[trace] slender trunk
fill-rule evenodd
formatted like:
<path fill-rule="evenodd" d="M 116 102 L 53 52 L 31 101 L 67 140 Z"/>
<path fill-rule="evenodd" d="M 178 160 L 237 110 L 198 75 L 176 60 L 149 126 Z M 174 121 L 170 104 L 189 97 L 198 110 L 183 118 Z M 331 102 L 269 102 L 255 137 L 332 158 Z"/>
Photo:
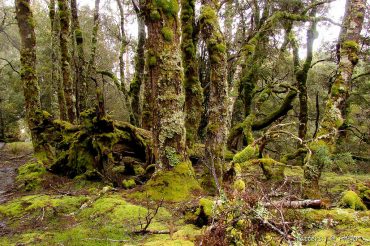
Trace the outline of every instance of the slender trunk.
<path fill-rule="evenodd" d="M 5 126 L 3 114 L 2 100 L 0 97 L 0 141 L 5 141 Z"/>
<path fill-rule="evenodd" d="M 95 61 L 97 46 L 97 39 L 100 22 L 99 16 L 100 0 L 95 0 L 95 5 L 93 21 L 93 28 L 92 33 L 91 44 L 90 59 L 88 63 L 88 70 L 87 68 L 88 73 L 86 74 L 91 74 L 95 69 Z"/>
<path fill-rule="evenodd" d="M 308 113 L 308 104 L 307 83 L 307 79 L 309 70 L 310 70 L 313 57 L 313 44 L 316 37 L 316 22 L 312 22 L 307 32 L 307 53 L 305 63 L 303 64 L 303 68 L 295 73 L 299 91 L 299 100 L 300 106 L 299 117 L 298 137 L 303 140 L 305 139 L 307 133 Z M 310 16 L 314 17 L 316 13 L 316 9 L 313 9 L 310 14 Z M 303 146 L 299 146 L 299 148 L 301 147 Z"/>
<path fill-rule="evenodd" d="M 220 186 L 222 182 L 224 151 L 226 146 L 227 134 L 228 104 L 227 62 L 226 57 L 226 45 L 224 37 L 220 30 L 219 21 L 217 16 L 216 7 L 211 0 L 203 0 L 202 4 L 200 20 L 200 28 L 202 36 L 207 46 L 208 53 L 210 58 L 210 88 L 209 111 L 209 118 L 206 135 L 205 146 L 205 159 L 214 181 L 214 185 L 220 192 Z"/>
<path fill-rule="evenodd" d="M 60 42 L 61 58 L 62 80 L 63 78 L 64 93 L 66 104 L 68 120 L 73 123 L 76 119 L 76 115 L 74 102 L 75 100 L 73 92 L 73 84 L 71 78 L 71 70 L 70 65 L 71 59 L 69 51 L 69 39 L 70 29 L 69 25 L 70 19 L 70 15 L 68 5 L 68 0 L 58 0 L 59 12 L 61 30 L 60 31 Z"/>
<path fill-rule="evenodd" d="M 176 0 L 168 0 L 165 5 L 153 0 L 146 0 L 146 7 L 150 9 L 145 14 L 148 31 L 148 38 L 147 42 L 148 58 L 147 68 L 148 72 L 148 78 L 151 83 L 152 105 L 156 105 L 153 108 L 153 130 L 154 152 L 156 159 L 157 165 L 159 169 L 169 169 L 185 161 L 185 137 L 184 114 L 183 110 L 184 104 L 183 81 L 183 71 L 181 65 L 180 34 L 180 22 L 178 16 L 179 7 Z"/>
<path fill-rule="evenodd" d="M 59 54 L 58 50 L 59 48 L 58 44 L 59 38 L 58 39 L 59 33 L 59 22 L 57 18 L 55 6 L 56 4 L 55 0 L 51 0 L 49 4 L 49 15 L 51 27 L 51 44 L 52 50 L 51 59 L 52 63 L 51 76 L 53 82 L 57 90 L 57 94 L 59 113 L 59 118 L 62 120 L 67 120 L 67 113 L 63 86 L 62 81 L 60 77 L 60 69 L 58 65 L 59 63 Z"/>
<path fill-rule="evenodd" d="M 34 21 L 32 12 L 30 8 L 30 0 L 16 0 L 15 2 L 17 23 L 18 21 L 19 32 L 21 39 L 21 49 L 20 53 L 21 67 L 21 79 L 23 83 L 26 111 L 26 115 L 29 128 L 31 132 L 32 142 L 36 153 L 46 152 L 50 154 L 50 150 L 43 140 L 41 135 L 38 131 L 38 125 L 41 123 L 37 113 L 41 110 L 39 87 L 36 72 L 36 38 L 34 28 Z"/>
<path fill-rule="evenodd" d="M 182 58 L 185 77 L 184 81 L 185 89 L 185 114 L 186 112 L 185 120 L 186 134 L 187 146 L 191 147 L 198 139 L 197 135 L 202 113 L 203 93 L 198 74 L 198 65 L 196 56 L 197 38 L 195 18 L 195 0 L 182 0 L 181 16 L 182 26 L 182 41 L 181 45 L 182 51 Z"/>
<path fill-rule="evenodd" d="M 120 14 L 120 37 L 121 45 L 119 55 L 119 60 L 120 80 L 121 81 L 120 86 L 121 92 L 123 93 L 124 99 L 124 105 L 127 111 L 128 116 L 126 120 L 129 121 L 132 116 L 131 117 L 132 112 L 129 100 L 129 97 L 128 92 L 126 88 L 125 81 L 125 68 L 124 55 L 126 52 L 126 47 L 127 43 L 124 24 L 125 23 L 124 10 L 121 0 L 116 0 L 117 3 L 119 8 Z"/>
<path fill-rule="evenodd" d="M 73 35 L 74 41 L 74 48 L 77 52 L 77 57 L 73 60 L 75 60 L 75 83 L 76 105 L 76 114 L 79 119 L 80 113 L 86 109 L 87 91 L 86 77 L 85 66 L 84 41 L 82 32 L 79 21 L 78 14 L 78 10 L 76 0 L 71 0 L 71 7 L 72 25 L 72 29 L 71 31 Z"/>
<path fill-rule="evenodd" d="M 136 53 L 137 51 L 135 62 L 135 71 L 134 78 L 130 85 L 130 92 L 129 92 L 131 99 L 132 119 L 130 119 L 131 123 L 137 126 L 142 126 L 142 107 L 140 101 L 140 94 L 141 86 L 143 82 L 144 78 L 145 61 L 145 57 L 144 50 L 146 33 L 145 30 L 145 20 L 141 10 L 137 8 L 135 9 L 136 13 L 138 22 L 138 41 L 137 48 Z"/>
<path fill-rule="evenodd" d="M 350 92 L 352 75 L 354 68 L 358 62 L 359 42 L 361 32 L 364 19 L 366 4 L 366 0 L 347 0 L 345 16 L 343 20 L 341 33 L 339 38 L 337 55 L 339 59 L 338 70 L 338 74 L 334 82 L 331 87 L 330 95 L 327 101 L 323 118 L 315 140 L 310 145 L 312 153 L 306 157 L 304 176 L 305 180 L 305 195 L 308 197 L 314 197 L 319 195 L 319 181 L 322 170 L 326 163 L 318 153 L 324 151 L 328 154 L 332 153 L 335 147 L 335 143 L 338 135 L 338 130 L 342 125 L 344 121 L 343 112 Z"/>

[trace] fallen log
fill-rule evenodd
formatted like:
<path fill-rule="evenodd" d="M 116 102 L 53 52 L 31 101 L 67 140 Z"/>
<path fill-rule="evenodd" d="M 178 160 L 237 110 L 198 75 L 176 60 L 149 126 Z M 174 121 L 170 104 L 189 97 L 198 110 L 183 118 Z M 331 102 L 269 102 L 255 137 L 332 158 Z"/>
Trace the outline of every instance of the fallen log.
<path fill-rule="evenodd" d="M 311 208 L 318 209 L 323 208 L 325 204 L 324 203 L 322 200 L 316 199 L 318 200 L 311 200 L 291 201 L 280 201 L 266 202 L 262 204 L 264 207 L 275 208 L 281 208 L 279 207 L 296 209 L 307 208 Z"/>

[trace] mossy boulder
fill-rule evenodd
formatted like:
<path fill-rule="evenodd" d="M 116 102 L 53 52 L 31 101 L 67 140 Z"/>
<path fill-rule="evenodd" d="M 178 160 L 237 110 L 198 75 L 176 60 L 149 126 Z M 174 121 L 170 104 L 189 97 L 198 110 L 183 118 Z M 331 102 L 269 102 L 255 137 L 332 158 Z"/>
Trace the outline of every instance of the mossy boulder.
<path fill-rule="evenodd" d="M 355 210 L 365 210 L 367 209 L 365 205 L 361 199 L 356 192 L 352 191 L 345 191 L 340 201 L 340 206 L 347 208 L 351 208 Z"/>

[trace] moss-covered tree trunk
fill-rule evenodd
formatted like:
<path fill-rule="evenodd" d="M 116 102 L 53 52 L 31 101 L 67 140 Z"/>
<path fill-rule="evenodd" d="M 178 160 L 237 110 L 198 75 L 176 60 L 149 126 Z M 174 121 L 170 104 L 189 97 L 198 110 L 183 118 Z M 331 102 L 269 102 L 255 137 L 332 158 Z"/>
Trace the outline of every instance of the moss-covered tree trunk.
<path fill-rule="evenodd" d="M 30 8 L 30 0 L 16 0 L 15 2 L 17 23 L 18 21 L 19 32 L 21 39 L 21 49 L 20 53 L 21 67 L 21 77 L 23 84 L 26 112 L 27 121 L 31 134 L 33 146 L 36 153 L 44 152 L 50 154 L 51 152 L 47 144 L 45 144 L 37 128 L 40 119 L 36 115 L 40 110 L 41 106 L 40 101 L 39 87 L 36 72 L 36 37 L 34 28 L 35 24 L 32 12 Z"/>
<path fill-rule="evenodd" d="M 63 84 L 60 75 L 59 58 L 60 55 L 58 50 L 59 50 L 58 42 L 59 42 L 59 19 L 57 18 L 55 5 L 56 5 L 55 0 L 51 0 L 49 4 L 49 15 L 51 27 L 51 60 L 52 64 L 51 73 L 51 78 L 57 90 L 57 94 L 59 113 L 59 118 L 62 120 L 67 120 L 67 113 L 65 100 L 64 93 Z"/>
<path fill-rule="evenodd" d="M 87 74 L 91 75 L 91 73 L 95 71 L 95 62 L 96 52 L 97 48 L 98 34 L 100 23 L 99 11 L 100 7 L 100 0 L 95 0 L 95 5 L 93 21 L 93 28 L 92 32 L 91 43 L 90 58 L 88 63 Z"/>
<path fill-rule="evenodd" d="M 145 61 L 145 57 L 144 50 L 146 34 L 145 29 L 145 20 L 142 12 L 139 6 L 135 6 L 135 12 L 137 17 L 138 23 L 138 41 L 136 53 L 135 66 L 135 72 L 133 80 L 130 85 L 130 92 L 132 116 L 130 122 L 136 126 L 142 126 L 142 106 L 140 98 L 140 93 L 144 78 Z"/>
<path fill-rule="evenodd" d="M 80 25 L 78 14 L 78 10 L 76 0 L 71 0 L 70 5 L 71 3 L 72 28 L 72 32 L 74 40 L 74 47 L 77 52 L 77 57 L 75 57 L 75 80 L 76 110 L 76 116 L 80 119 L 80 113 L 86 109 L 87 91 L 86 78 L 85 66 L 84 41 L 82 31 Z"/>
<path fill-rule="evenodd" d="M 300 107 L 299 116 L 298 137 L 304 140 L 307 132 L 308 114 L 308 100 L 307 83 L 308 73 L 311 67 L 313 56 L 313 44 L 315 39 L 317 35 L 316 27 L 316 23 L 314 20 L 310 25 L 306 35 L 307 43 L 306 42 L 307 48 L 306 59 L 303 65 L 302 69 L 296 70 L 295 71 L 296 78 L 298 86 L 299 94 L 299 103 Z M 310 14 L 310 16 L 314 17 L 316 13 L 316 9 L 313 9 Z M 295 66 L 297 68 L 297 61 Z"/>
<path fill-rule="evenodd" d="M 153 129 L 154 153 L 158 168 L 161 169 L 170 169 L 185 160 L 185 137 L 184 114 L 183 110 L 185 98 L 183 91 L 183 71 L 181 63 L 180 34 L 180 22 L 178 17 L 179 7 L 177 0 L 162 1 L 154 0 L 147 0 L 145 4 L 146 13 L 145 11 L 146 24 L 148 29 L 147 52 L 148 60 L 147 65 L 148 75 L 148 79 L 151 83 L 153 99 Z"/>
<path fill-rule="evenodd" d="M 60 23 L 60 39 L 61 61 L 62 77 L 64 89 L 64 93 L 66 104 L 68 121 L 74 122 L 76 118 L 75 105 L 74 106 L 75 98 L 73 92 L 73 85 L 71 77 L 71 70 L 70 66 L 71 58 L 69 50 L 70 20 L 70 12 L 68 6 L 68 0 L 58 0 L 59 13 Z"/>
<path fill-rule="evenodd" d="M 358 62 L 359 42 L 361 32 L 364 19 L 366 4 L 366 0 L 347 0 L 346 5 L 346 10 L 342 25 L 341 33 L 339 38 L 338 49 L 338 55 L 339 60 L 337 77 L 332 85 L 329 97 L 326 104 L 325 111 L 316 139 L 310 145 L 311 151 L 306 158 L 304 175 L 305 179 L 305 191 L 306 195 L 311 197 L 319 195 L 319 181 L 322 170 L 326 163 L 321 153 L 325 153 L 329 154 L 333 152 L 338 132 L 344 121 L 342 111 L 345 106 L 350 92 L 352 75 L 354 68 Z"/>
<path fill-rule="evenodd" d="M 203 93 L 198 74 L 198 66 L 196 54 L 197 46 L 197 33 L 195 19 L 195 0 L 181 0 L 182 7 L 181 10 L 182 32 L 182 41 L 181 45 L 182 51 L 182 57 L 185 79 L 184 78 L 185 92 L 185 114 L 186 112 L 185 120 L 186 134 L 187 146 L 191 147 L 197 140 L 197 134 L 200 122 L 202 111 Z"/>
<path fill-rule="evenodd" d="M 131 105 L 129 101 L 129 94 L 126 88 L 125 81 L 125 67 L 124 56 L 126 52 L 127 41 L 125 33 L 125 18 L 124 7 L 121 1 L 122 0 L 116 0 L 117 4 L 119 8 L 120 16 L 120 37 L 119 37 L 121 45 L 120 44 L 119 60 L 120 82 L 120 89 L 124 97 L 123 99 L 124 101 L 124 105 L 127 111 L 127 117 L 126 121 L 129 121 L 131 117 L 132 119 L 131 113 L 132 115 Z"/>
<path fill-rule="evenodd" d="M 227 62 L 226 59 L 226 46 L 224 38 L 221 32 L 215 4 L 210 0 L 203 0 L 202 4 L 200 20 L 200 28 L 202 37 L 206 44 L 210 60 L 210 85 L 209 114 L 209 118 L 206 135 L 205 146 L 205 156 L 206 164 L 210 170 L 212 179 L 214 179 L 216 187 L 219 188 L 222 181 L 223 171 L 223 165 L 224 151 L 226 146 L 227 134 L 228 104 Z"/>

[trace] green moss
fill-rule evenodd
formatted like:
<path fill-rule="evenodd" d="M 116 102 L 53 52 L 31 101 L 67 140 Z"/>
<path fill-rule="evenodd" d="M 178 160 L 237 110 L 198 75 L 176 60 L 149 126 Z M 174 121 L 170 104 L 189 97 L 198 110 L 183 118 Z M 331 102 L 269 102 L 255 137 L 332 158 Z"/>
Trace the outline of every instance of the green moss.
<path fill-rule="evenodd" d="M 348 41 L 344 41 L 342 44 L 342 47 L 346 49 L 354 49 L 352 50 L 357 51 L 359 49 L 359 45 L 356 41 L 350 40 L 346 40 Z"/>
<path fill-rule="evenodd" d="M 178 165 L 181 161 L 181 155 L 178 154 L 175 148 L 167 146 L 165 149 L 165 153 L 167 158 L 169 162 L 169 165 L 174 167 L 174 166 Z"/>
<path fill-rule="evenodd" d="M 126 189 L 130 189 L 136 186 L 136 184 L 134 180 L 133 179 L 129 179 L 127 180 L 123 180 L 122 182 L 122 186 Z"/>
<path fill-rule="evenodd" d="M 173 41 L 174 34 L 171 28 L 167 27 L 163 27 L 161 31 L 161 32 L 163 36 L 165 41 L 169 42 Z"/>
<path fill-rule="evenodd" d="M 351 208 L 355 210 L 365 210 L 367 209 L 365 205 L 362 201 L 360 197 L 353 191 L 346 191 L 343 195 L 342 199 L 341 197 L 340 205 L 343 207 Z"/>
<path fill-rule="evenodd" d="M 27 191 L 36 190 L 40 188 L 43 180 L 43 176 L 46 172 L 46 168 L 44 166 L 41 162 L 29 162 L 19 167 L 18 171 L 18 175 L 16 179 L 16 183 L 18 184 L 18 187 Z"/>
<path fill-rule="evenodd" d="M 18 217 L 35 212 L 35 211 L 39 213 L 40 209 L 46 208 L 52 211 L 56 209 L 62 213 L 69 213 L 73 212 L 79 208 L 88 198 L 84 196 L 62 196 L 36 195 L 32 195 L 30 196 L 26 196 L 1 205 L 0 206 L 0 214 L 7 216 L 14 217 Z"/>
<path fill-rule="evenodd" d="M 233 158 L 233 162 L 237 163 L 241 163 L 247 161 L 251 159 L 257 158 L 259 153 L 259 150 L 257 145 L 253 146 L 251 145 L 249 145 L 241 151 L 235 154 L 235 155 Z"/>
<path fill-rule="evenodd" d="M 161 19 L 160 12 L 159 14 L 158 10 L 152 10 L 150 13 L 150 19 L 153 21 L 157 21 Z"/>
<path fill-rule="evenodd" d="M 142 198 L 148 195 L 151 199 L 158 200 L 164 199 L 166 201 L 174 201 L 174 202 L 187 200 L 192 197 L 193 192 L 199 192 L 201 189 L 196 179 L 190 162 L 182 162 L 177 165 L 171 170 L 163 170 L 159 171 L 153 175 L 151 179 L 145 184 L 142 191 L 136 192 L 131 194 L 132 197 L 137 198 Z"/>
<path fill-rule="evenodd" d="M 168 15 L 176 16 L 179 10 L 179 5 L 177 0 L 155 0 L 156 5 L 160 8 Z"/>
<path fill-rule="evenodd" d="M 125 170 L 125 166 L 123 165 L 119 165 L 121 166 L 115 166 L 112 170 L 113 173 L 119 174 L 123 174 Z"/>
<path fill-rule="evenodd" d="M 157 60 L 156 56 L 149 56 L 148 59 L 148 65 L 151 67 L 155 66 L 157 64 Z"/>
<path fill-rule="evenodd" d="M 234 190 L 240 192 L 246 191 L 245 190 L 245 188 L 246 186 L 244 181 L 240 179 L 239 179 L 235 181 L 233 185 Z"/>

